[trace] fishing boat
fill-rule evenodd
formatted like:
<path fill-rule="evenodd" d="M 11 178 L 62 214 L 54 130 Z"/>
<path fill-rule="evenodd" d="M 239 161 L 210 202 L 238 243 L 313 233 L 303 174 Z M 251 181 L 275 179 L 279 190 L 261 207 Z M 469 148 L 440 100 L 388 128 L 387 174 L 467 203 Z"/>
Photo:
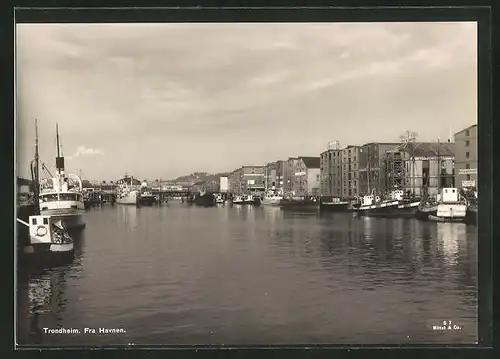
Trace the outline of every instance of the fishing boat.
<path fill-rule="evenodd" d="M 215 203 L 218 204 L 223 204 L 225 203 L 225 199 L 223 198 L 222 194 L 214 194 L 215 199 Z"/>
<path fill-rule="evenodd" d="M 237 195 L 232 198 L 232 204 L 234 204 L 239 205 L 244 204 L 244 200 L 242 196 L 238 195 Z"/>
<path fill-rule="evenodd" d="M 253 196 L 254 195 L 249 194 L 243 197 L 243 203 L 247 205 L 254 205 L 256 202 Z"/>
<path fill-rule="evenodd" d="M 118 180 L 118 185 L 116 201 L 117 204 L 128 205 L 133 205 L 137 206 L 141 203 L 139 202 L 141 194 L 139 190 L 134 189 L 133 182 L 133 177 L 126 175 L 119 182 Z"/>
<path fill-rule="evenodd" d="M 267 192 L 261 201 L 262 206 L 263 205 L 270 206 L 279 206 L 280 202 L 283 198 L 282 192 L 278 191 L 272 191 L 272 190 Z"/>
<path fill-rule="evenodd" d="M 39 259 L 48 259 L 71 258 L 74 254 L 74 247 L 73 240 L 65 227 L 62 216 L 44 215 L 40 214 L 41 209 L 40 196 L 39 165 L 37 120 L 35 120 L 35 131 L 36 135 L 35 150 L 35 157 L 31 164 L 31 173 L 33 185 L 33 196 L 16 208 L 16 218 L 18 225 L 18 247 L 20 250 L 21 258 L 25 258 L 29 259 L 31 264 Z"/>
<path fill-rule="evenodd" d="M 139 203 L 141 205 L 147 206 L 151 206 L 156 203 L 156 198 L 148 187 L 148 186 L 147 182 L 143 182 L 141 185 L 141 190 L 140 194 Z"/>
<path fill-rule="evenodd" d="M 429 220 L 443 222 L 465 222 L 467 213 L 467 204 L 464 198 L 459 194 L 459 190 L 456 188 L 442 188 L 439 196 L 438 197 L 437 206 L 435 206 L 436 210 L 429 212 L 428 217 Z"/>
<path fill-rule="evenodd" d="M 215 199 L 213 193 L 208 193 L 204 191 L 203 191 L 194 196 L 194 204 L 198 206 L 209 207 L 215 206 Z"/>
<path fill-rule="evenodd" d="M 386 199 L 374 194 L 374 191 L 369 195 L 362 197 L 361 206 L 351 209 L 359 216 L 382 217 L 414 217 L 420 203 L 420 200 L 415 198 L 405 198 L 403 190 L 392 190 Z"/>
<path fill-rule="evenodd" d="M 64 158 L 61 153 L 61 149 L 59 139 L 58 125 L 56 123 L 56 138 L 57 146 L 56 169 L 56 174 L 51 180 L 41 181 L 39 198 L 40 208 L 40 214 L 46 216 L 56 216 L 61 219 L 65 228 L 69 230 L 83 228 L 85 227 L 84 215 L 85 209 L 82 181 L 77 175 L 65 173 Z M 50 173 L 45 166 L 46 172 Z"/>

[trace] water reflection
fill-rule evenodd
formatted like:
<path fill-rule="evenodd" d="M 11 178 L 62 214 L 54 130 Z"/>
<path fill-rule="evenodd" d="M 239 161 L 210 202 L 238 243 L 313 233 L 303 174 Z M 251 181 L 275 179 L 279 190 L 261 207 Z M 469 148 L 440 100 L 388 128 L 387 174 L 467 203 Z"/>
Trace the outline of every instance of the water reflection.
<path fill-rule="evenodd" d="M 122 206 L 118 206 L 119 210 L 120 217 L 119 219 L 121 222 L 126 224 L 128 228 L 133 230 L 137 228 L 138 216 L 139 212 L 139 208 L 135 206 L 129 205 L 120 205 Z"/>
<path fill-rule="evenodd" d="M 427 341 L 445 341 L 428 330 L 424 323 L 428 318 L 466 316 L 473 317 L 475 312 L 476 278 L 476 234 L 466 232 L 464 227 L 395 219 L 354 218 L 348 214 L 321 215 L 287 213 L 276 207 L 227 206 L 223 208 L 203 208 L 177 204 L 162 208 L 140 208 L 118 206 L 86 213 L 88 226 L 82 237 L 75 241 L 75 259 L 70 266 L 30 275 L 20 287 L 19 302 L 23 301 L 24 325 L 24 342 L 41 342 L 40 328 L 59 326 L 117 325 L 132 328 L 129 337 L 86 337 L 90 344 L 103 344 L 107 341 L 133 340 L 137 343 L 194 342 L 241 344 L 316 342 L 384 342 Z M 78 344 L 82 337 L 44 336 L 43 342 L 53 344 Z M 455 335 L 463 340 L 474 336 L 474 327 Z M 138 228 L 130 231 L 131 224 Z"/>
<path fill-rule="evenodd" d="M 67 280 L 68 266 L 61 266 L 37 273 L 33 272 L 28 277 L 20 278 L 18 285 L 18 338 L 18 344 L 42 344 L 43 333 L 42 328 L 56 328 L 61 326 L 66 306 L 66 301 L 65 292 L 67 285 Z"/>
<path fill-rule="evenodd" d="M 459 253 L 459 245 L 458 241 L 465 239 L 466 228 L 466 224 L 456 223 L 437 223 L 437 240 L 438 246 L 442 248 L 444 256 L 443 255 L 445 263 L 449 266 L 453 266 L 457 264 Z"/>

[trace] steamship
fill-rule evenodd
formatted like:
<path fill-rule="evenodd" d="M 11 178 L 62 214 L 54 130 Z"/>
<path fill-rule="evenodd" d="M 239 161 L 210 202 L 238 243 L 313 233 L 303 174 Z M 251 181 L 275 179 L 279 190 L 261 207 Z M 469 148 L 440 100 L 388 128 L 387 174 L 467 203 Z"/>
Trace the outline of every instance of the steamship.
<path fill-rule="evenodd" d="M 85 227 L 84 214 L 85 210 L 82 181 L 77 175 L 65 173 L 64 158 L 61 154 L 61 150 L 59 142 L 59 136 L 58 127 L 56 124 L 57 153 L 56 162 L 56 175 L 49 181 L 40 182 L 40 193 L 39 197 L 40 207 L 40 214 L 43 216 L 50 216 L 59 218 L 67 230 Z"/>

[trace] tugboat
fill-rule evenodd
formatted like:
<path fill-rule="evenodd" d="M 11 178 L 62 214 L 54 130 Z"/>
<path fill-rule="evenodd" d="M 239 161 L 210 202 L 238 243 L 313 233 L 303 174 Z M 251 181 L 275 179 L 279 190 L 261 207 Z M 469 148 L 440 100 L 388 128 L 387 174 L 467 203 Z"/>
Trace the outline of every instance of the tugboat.
<path fill-rule="evenodd" d="M 66 229 L 77 229 L 85 227 L 84 215 L 85 209 L 82 181 L 79 177 L 73 174 L 65 174 L 64 159 L 61 154 L 61 150 L 59 142 L 59 137 L 58 126 L 56 123 L 57 156 L 56 161 L 57 172 L 50 182 L 46 181 L 41 184 L 41 193 L 39 194 L 40 208 L 40 214 L 46 216 L 56 216 L 60 218 Z"/>
<path fill-rule="evenodd" d="M 459 194 L 459 190 L 456 188 L 442 188 L 440 196 L 439 195 L 437 206 L 435 206 L 436 210 L 429 212 L 428 217 L 429 220 L 443 222 L 465 222 L 466 218 L 467 210 L 467 204 L 464 198 Z"/>
<path fill-rule="evenodd" d="M 389 198 L 384 200 L 379 196 L 375 195 L 373 190 L 371 195 L 362 197 L 361 205 L 357 208 L 352 209 L 358 216 L 381 217 L 414 217 L 420 203 L 420 200 L 411 198 L 405 198 L 403 190 L 395 190 L 390 193 Z"/>
<path fill-rule="evenodd" d="M 141 191 L 139 200 L 139 204 L 142 205 L 147 206 L 151 206 L 156 203 L 156 198 L 148 188 L 147 182 L 145 180 L 141 185 Z"/>

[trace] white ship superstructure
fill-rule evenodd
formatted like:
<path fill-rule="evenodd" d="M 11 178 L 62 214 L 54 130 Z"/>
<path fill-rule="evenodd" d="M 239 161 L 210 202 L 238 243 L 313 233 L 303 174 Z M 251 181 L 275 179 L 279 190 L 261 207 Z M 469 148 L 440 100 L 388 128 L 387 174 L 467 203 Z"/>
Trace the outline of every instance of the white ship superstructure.
<path fill-rule="evenodd" d="M 85 228 L 84 214 L 85 208 L 84 203 L 82 182 L 80 178 L 73 174 L 66 174 L 64 168 L 64 157 L 61 156 L 60 151 L 58 130 L 56 126 L 57 138 L 57 146 L 58 148 L 56 162 L 57 174 L 49 181 L 45 181 L 40 184 L 41 189 L 39 197 L 40 207 L 40 214 L 46 216 L 54 216 L 60 218 L 66 229 Z"/>

